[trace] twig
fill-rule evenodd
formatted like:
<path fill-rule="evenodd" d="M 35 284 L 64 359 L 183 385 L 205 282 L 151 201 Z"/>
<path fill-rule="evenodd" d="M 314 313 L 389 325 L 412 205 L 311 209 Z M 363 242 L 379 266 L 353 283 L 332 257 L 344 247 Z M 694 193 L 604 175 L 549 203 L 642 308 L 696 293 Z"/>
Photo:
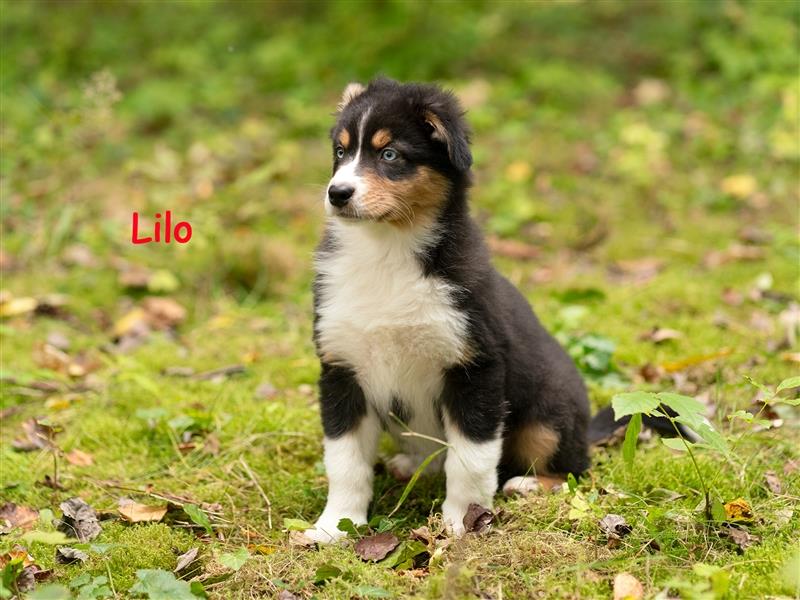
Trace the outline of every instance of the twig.
<path fill-rule="evenodd" d="M 249 465 L 245 460 L 243 456 L 239 456 L 239 461 L 245 470 L 252 483 L 255 485 L 266 504 L 268 513 L 268 525 L 269 529 L 272 529 L 271 501 L 270 500 L 257 480 Z"/>

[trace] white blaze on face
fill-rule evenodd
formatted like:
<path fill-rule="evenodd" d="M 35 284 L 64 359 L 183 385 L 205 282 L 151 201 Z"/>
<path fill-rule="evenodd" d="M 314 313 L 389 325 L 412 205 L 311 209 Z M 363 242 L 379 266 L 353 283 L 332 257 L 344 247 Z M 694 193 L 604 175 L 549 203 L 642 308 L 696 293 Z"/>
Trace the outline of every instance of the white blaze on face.
<path fill-rule="evenodd" d="M 362 116 L 359 122 L 358 131 L 358 139 L 355 140 L 357 150 L 353 159 L 343 164 L 340 164 L 329 183 L 328 188 L 335 186 L 351 187 L 355 190 L 350 201 L 352 207 L 357 214 L 363 208 L 363 198 L 366 193 L 367 183 L 357 172 L 363 146 L 365 125 L 370 111 L 368 108 Z M 331 203 L 326 191 L 325 206 L 326 214 L 332 216 L 337 214 L 337 210 Z"/>

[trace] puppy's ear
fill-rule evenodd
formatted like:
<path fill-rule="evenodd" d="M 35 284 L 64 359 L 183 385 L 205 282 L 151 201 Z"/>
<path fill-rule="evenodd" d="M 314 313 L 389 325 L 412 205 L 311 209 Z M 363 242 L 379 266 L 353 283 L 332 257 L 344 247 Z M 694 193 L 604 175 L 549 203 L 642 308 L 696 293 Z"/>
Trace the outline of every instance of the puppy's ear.
<path fill-rule="evenodd" d="M 356 82 L 352 82 L 347 85 L 342 94 L 341 100 L 337 106 L 337 111 L 341 113 L 348 104 L 366 90 L 365 86 Z"/>
<path fill-rule="evenodd" d="M 469 132 L 463 117 L 464 112 L 455 96 L 451 93 L 436 89 L 429 96 L 423 107 L 423 117 L 425 121 L 431 128 L 431 138 L 446 145 L 450 161 L 456 169 L 463 172 L 468 171 L 472 163 L 472 157 L 469 147 Z"/>

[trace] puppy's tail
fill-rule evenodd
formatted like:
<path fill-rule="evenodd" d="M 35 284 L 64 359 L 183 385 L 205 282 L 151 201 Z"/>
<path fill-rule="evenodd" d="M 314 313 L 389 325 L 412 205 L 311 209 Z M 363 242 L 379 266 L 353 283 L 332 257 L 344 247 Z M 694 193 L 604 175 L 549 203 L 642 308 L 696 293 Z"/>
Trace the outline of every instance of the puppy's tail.
<path fill-rule="evenodd" d="M 601 445 L 614 437 L 620 429 L 626 427 L 632 416 L 628 415 L 616 420 L 611 406 L 606 406 L 597 413 L 589 423 L 588 436 L 590 445 Z M 651 416 L 643 415 L 642 426 L 649 428 L 666 437 L 675 437 L 679 435 L 690 441 L 698 441 L 698 436 L 684 426 L 677 424 L 678 432 L 671 421 L 665 416 Z M 661 410 L 673 417 L 677 414 L 667 407 L 661 406 Z"/>

